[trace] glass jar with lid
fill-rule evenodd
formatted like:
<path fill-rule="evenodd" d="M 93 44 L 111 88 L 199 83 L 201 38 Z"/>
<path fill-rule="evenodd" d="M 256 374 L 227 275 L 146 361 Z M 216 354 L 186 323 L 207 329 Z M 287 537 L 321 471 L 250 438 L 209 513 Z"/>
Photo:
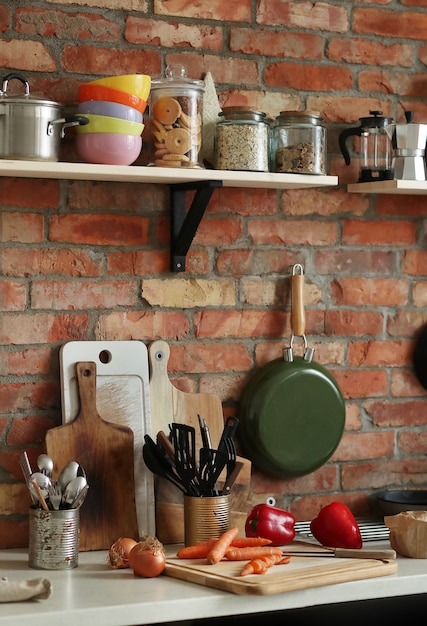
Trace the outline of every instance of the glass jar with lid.
<path fill-rule="evenodd" d="M 222 119 L 217 122 L 215 136 L 215 167 L 219 170 L 240 170 L 269 172 L 270 134 L 270 124 L 264 112 L 241 106 L 223 107 L 219 115 Z"/>
<path fill-rule="evenodd" d="M 282 111 L 277 117 L 273 132 L 272 161 L 275 172 L 282 173 L 326 174 L 326 128 L 321 123 L 323 118 L 317 113 L 311 112 L 289 111 Z"/>
<path fill-rule="evenodd" d="M 164 79 L 154 79 L 151 83 L 150 100 L 149 105 L 152 142 L 152 160 L 150 165 L 162 167 L 203 167 L 199 161 L 199 153 L 201 148 L 202 136 L 204 81 L 187 78 L 185 66 L 177 65 L 171 65 L 166 68 Z"/>

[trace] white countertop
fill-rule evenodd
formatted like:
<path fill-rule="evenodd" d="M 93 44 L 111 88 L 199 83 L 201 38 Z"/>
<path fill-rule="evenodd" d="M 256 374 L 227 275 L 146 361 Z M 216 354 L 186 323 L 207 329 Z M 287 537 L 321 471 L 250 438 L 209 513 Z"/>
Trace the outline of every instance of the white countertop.
<path fill-rule="evenodd" d="M 107 552 L 101 551 L 79 553 L 79 567 L 66 571 L 51 571 L 30 569 L 28 565 L 28 553 L 26 549 L 12 550 L 0 550 L 0 577 L 7 577 L 9 581 L 46 577 L 52 582 L 53 590 L 52 596 L 47 600 L 0 604 L 0 625 L 45 626 L 55 620 L 61 626 L 91 626 L 95 623 L 104 626 L 130 626 L 273 611 L 362 600 L 419 594 L 427 594 L 427 560 L 398 557 L 398 572 L 387 576 L 324 586 L 274 595 L 262 596 L 237 595 L 182 581 L 165 576 L 149 579 L 134 577 L 132 570 L 111 570 L 107 564 Z M 389 542 L 371 542 L 369 547 L 389 548 Z"/>

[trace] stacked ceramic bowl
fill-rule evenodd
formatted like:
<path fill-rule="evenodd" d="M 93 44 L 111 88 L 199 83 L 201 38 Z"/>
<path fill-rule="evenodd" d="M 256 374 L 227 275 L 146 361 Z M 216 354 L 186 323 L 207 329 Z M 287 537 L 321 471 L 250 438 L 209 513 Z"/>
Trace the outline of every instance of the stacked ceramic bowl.
<path fill-rule="evenodd" d="M 142 148 L 142 133 L 144 129 L 143 117 L 151 87 L 151 77 L 143 74 L 132 74 L 103 78 L 80 85 L 78 93 L 78 114 L 88 118 L 89 122 L 76 128 L 76 146 L 78 154 L 82 160 L 89 163 L 119 165 L 131 165 L 138 157 Z"/>

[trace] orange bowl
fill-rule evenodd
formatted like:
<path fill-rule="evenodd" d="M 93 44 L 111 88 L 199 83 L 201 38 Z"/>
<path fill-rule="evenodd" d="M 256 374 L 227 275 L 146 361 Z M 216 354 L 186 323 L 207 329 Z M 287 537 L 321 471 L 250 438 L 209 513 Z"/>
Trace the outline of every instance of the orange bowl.
<path fill-rule="evenodd" d="M 146 101 L 132 94 L 108 87 L 103 85 L 85 83 L 80 85 L 78 91 L 78 102 L 80 103 L 93 100 L 100 101 L 100 100 L 118 103 L 137 109 L 139 112 L 144 113 L 147 105 Z"/>
<path fill-rule="evenodd" d="M 132 94 L 147 101 L 150 92 L 151 82 L 151 78 L 149 75 L 141 74 L 128 74 L 126 75 L 122 75 L 106 77 L 90 81 L 90 84 L 95 84 L 105 86 Z"/>

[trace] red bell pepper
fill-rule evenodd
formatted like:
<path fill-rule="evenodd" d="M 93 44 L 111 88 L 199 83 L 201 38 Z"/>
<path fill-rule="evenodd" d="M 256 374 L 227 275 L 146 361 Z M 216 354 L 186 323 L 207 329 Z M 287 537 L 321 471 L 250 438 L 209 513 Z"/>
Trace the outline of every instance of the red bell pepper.
<path fill-rule="evenodd" d="M 245 533 L 247 537 L 263 537 L 271 540 L 273 546 L 281 546 L 289 543 L 295 538 L 295 517 L 288 511 L 266 504 L 259 504 L 254 506 L 247 517 L 245 525 Z"/>
<path fill-rule="evenodd" d="M 310 524 L 310 529 L 314 537 L 323 545 L 330 547 L 357 549 L 362 548 L 362 539 L 359 526 L 355 518 L 349 508 L 343 503 L 337 501 L 329 504 L 322 508 L 317 517 L 312 520 Z"/>

